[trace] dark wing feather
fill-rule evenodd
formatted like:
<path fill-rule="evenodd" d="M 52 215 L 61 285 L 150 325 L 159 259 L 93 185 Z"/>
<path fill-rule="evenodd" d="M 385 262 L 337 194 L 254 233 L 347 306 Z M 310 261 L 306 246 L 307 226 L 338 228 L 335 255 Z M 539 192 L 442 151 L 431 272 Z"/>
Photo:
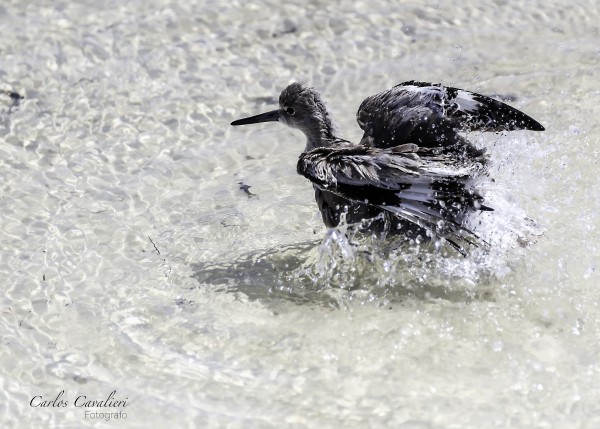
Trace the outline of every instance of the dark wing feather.
<path fill-rule="evenodd" d="M 433 151 L 422 149 L 413 144 L 406 144 L 384 150 L 358 145 L 341 148 L 337 147 L 323 147 L 301 154 L 297 168 L 299 173 L 316 183 L 326 186 L 373 186 L 377 188 L 391 190 L 404 190 L 407 184 L 411 185 L 420 183 L 424 178 L 439 179 L 445 179 L 453 177 L 465 177 L 469 175 L 469 165 L 463 165 L 457 160 L 448 155 L 437 154 Z"/>
<path fill-rule="evenodd" d="M 319 148 L 302 154 L 298 162 L 297 171 L 315 184 L 317 199 L 327 226 L 335 226 L 340 217 L 338 211 L 347 210 L 351 223 L 359 221 L 368 214 L 372 217 L 382 211 L 391 217 L 424 229 L 428 234 L 452 240 L 453 246 L 459 241 L 471 243 L 478 238 L 473 233 L 461 225 L 464 216 L 467 212 L 479 210 L 491 210 L 482 204 L 482 197 L 471 189 L 471 180 L 478 164 L 466 165 L 450 155 L 443 155 L 427 149 L 420 149 L 416 145 L 408 144 L 384 150 L 357 145 L 340 148 Z M 333 208 L 333 204 L 346 207 Z"/>
<path fill-rule="evenodd" d="M 483 95 L 451 87 L 415 81 L 408 81 L 400 84 L 388 90 L 369 97 L 363 101 L 357 113 L 357 120 L 360 127 L 364 130 L 363 143 L 376 147 L 386 148 L 406 143 L 416 143 L 422 146 L 448 146 L 467 143 L 456 132 L 461 131 L 501 131 L 524 130 L 544 131 L 544 127 L 526 114 L 502 102 Z"/>

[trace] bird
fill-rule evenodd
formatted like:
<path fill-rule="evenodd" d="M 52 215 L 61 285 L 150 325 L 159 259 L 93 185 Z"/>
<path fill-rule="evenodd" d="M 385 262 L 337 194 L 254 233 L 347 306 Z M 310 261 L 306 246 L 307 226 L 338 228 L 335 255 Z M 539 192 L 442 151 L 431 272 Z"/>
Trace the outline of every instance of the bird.
<path fill-rule="evenodd" d="M 360 142 L 355 144 L 341 137 L 319 92 L 304 83 L 296 82 L 289 84 L 279 95 L 279 109 L 233 121 L 231 125 L 236 126 L 266 122 L 279 122 L 303 132 L 306 138 L 305 148 L 298 158 L 297 172 L 311 181 L 324 224 L 331 229 L 343 222 L 357 226 L 361 231 L 400 235 L 416 241 L 442 239 L 460 253 L 466 256 L 466 244 L 477 245 L 479 237 L 464 224 L 470 214 L 481 211 L 492 211 L 477 188 L 478 179 L 486 172 L 487 159 L 484 149 L 479 149 L 462 134 L 469 131 L 497 132 L 519 130 L 544 131 L 544 127 L 528 115 L 500 101 L 484 95 L 448 86 L 411 80 L 366 98 L 359 107 L 356 117 L 363 134 Z"/>

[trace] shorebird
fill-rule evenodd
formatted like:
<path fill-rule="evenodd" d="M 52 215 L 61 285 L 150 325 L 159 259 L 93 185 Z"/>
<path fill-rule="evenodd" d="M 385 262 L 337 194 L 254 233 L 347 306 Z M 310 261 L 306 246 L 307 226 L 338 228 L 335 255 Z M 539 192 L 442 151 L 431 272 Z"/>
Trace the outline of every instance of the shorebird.
<path fill-rule="evenodd" d="M 465 255 L 464 243 L 476 244 L 477 236 L 463 224 L 470 213 L 489 210 L 475 186 L 476 178 L 485 171 L 485 150 L 479 150 L 460 133 L 468 131 L 501 131 L 524 130 L 543 131 L 544 127 L 526 114 L 495 99 L 472 92 L 437 84 L 409 81 L 369 97 L 362 102 L 357 113 L 357 121 L 364 134 L 358 145 L 340 138 L 324 102 L 317 90 L 300 83 L 292 83 L 281 92 L 278 109 L 232 122 L 233 126 L 275 121 L 300 130 L 306 135 L 306 145 L 297 162 L 297 171 L 313 183 L 316 200 L 326 227 L 336 227 L 343 218 L 349 224 L 358 224 L 360 229 L 403 234 L 412 239 L 442 238 L 461 253 Z"/>

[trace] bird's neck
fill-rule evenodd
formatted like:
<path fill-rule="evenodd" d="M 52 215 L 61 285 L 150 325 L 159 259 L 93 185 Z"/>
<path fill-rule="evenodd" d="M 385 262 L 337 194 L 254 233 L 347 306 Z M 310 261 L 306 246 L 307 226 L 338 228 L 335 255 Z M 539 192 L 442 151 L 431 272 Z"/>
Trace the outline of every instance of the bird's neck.
<path fill-rule="evenodd" d="M 321 147 L 326 147 L 330 146 L 340 139 L 337 136 L 337 130 L 330 118 L 329 115 L 322 117 L 322 119 L 314 124 L 315 125 L 302 130 L 308 139 L 306 141 L 305 152 Z"/>

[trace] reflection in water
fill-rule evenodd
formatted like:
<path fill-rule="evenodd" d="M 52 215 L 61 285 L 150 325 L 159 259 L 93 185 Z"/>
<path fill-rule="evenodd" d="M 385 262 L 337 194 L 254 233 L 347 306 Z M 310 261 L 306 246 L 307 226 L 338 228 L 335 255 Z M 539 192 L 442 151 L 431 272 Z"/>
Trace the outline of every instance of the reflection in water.
<path fill-rule="evenodd" d="M 190 265 L 195 273 L 191 276 L 200 283 L 219 287 L 228 292 L 236 293 L 240 292 L 246 295 L 251 299 L 263 301 L 284 299 L 296 302 L 318 301 L 320 294 L 308 278 L 297 274 L 306 263 L 312 250 L 314 249 L 318 242 L 306 242 L 287 246 L 281 249 L 271 249 L 261 252 L 246 254 L 233 261 L 221 262 L 201 262 Z"/>
<path fill-rule="evenodd" d="M 439 243 L 415 243 L 406 239 L 385 240 L 373 235 L 366 236 L 346 228 L 329 230 L 323 240 L 298 243 L 279 248 L 246 254 L 232 261 L 204 262 L 192 264 L 193 278 L 203 285 L 209 285 L 230 293 L 242 293 L 250 299 L 268 303 L 283 300 L 298 303 L 311 303 L 338 308 L 348 301 L 372 302 L 382 306 L 412 297 L 421 300 L 442 299 L 457 302 L 469 302 L 475 299 L 490 299 L 490 291 L 486 289 L 492 275 L 486 264 L 481 264 L 481 259 L 487 256 L 484 250 L 476 251 L 466 258 L 446 249 L 437 250 Z"/>

